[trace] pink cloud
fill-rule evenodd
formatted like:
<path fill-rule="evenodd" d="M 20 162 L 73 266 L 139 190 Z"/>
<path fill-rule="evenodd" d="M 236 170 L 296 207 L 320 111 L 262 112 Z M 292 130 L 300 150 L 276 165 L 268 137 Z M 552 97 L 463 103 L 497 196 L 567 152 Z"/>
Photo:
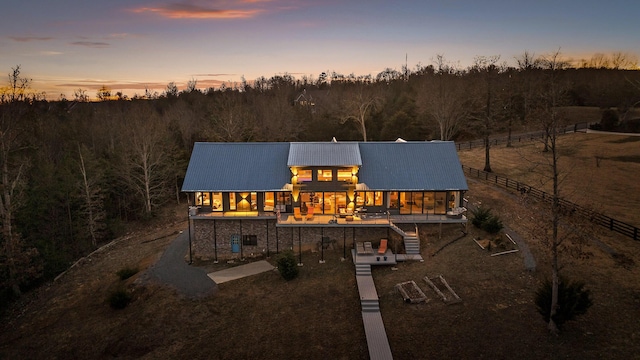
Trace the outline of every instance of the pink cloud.
<path fill-rule="evenodd" d="M 17 42 L 21 42 L 40 41 L 46 41 L 54 39 L 51 37 L 46 37 L 28 36 L 9 36 L 9 38 Z"/>
<path fill-rule="evenodd" d="M 214 8 L 183 2 L 179 3 L 174 3 L 153 7 L 142 7 L 131 10 L 136 13 L 155 13 L 167 18 L 176 19 L 241 19 L 254 17 L 264 12 L 266 10 L 257 8 L 241 9 L 230 9 Z M 256 3 L 265 1 L 257 0 L 248 0 L 243 3 Z"/>

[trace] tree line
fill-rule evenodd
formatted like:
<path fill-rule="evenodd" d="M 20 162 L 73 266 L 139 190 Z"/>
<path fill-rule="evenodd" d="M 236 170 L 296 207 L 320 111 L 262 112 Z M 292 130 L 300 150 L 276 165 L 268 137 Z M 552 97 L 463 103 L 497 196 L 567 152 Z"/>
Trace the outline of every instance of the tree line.
<path fill-rule="evenodd" d="M 31 88 L 31 80 L 23 76 L 20 66 L 11 69 L 5 86 L 0 88 L 0 215 L 1 230 L 0 265 L 0 287 L 3 301 L 65 270 L 73 261 L 123 233 L 127 223 L 157 218 L 169 205 L 184 202 L 180 189 L 194 141 L 238 142 L 243 141 L 328 141 L 333 137 L 341 141 L 420 140 L 460 140 L 480 138 L 488 139 L 492 134 L 544 128 L 554 108 L 560 106 L 595 106 L 615 109 L 624 115 L 640 101 L 640 71 L 606 67 L 575 67 L 562 60 L 559 53 L 538 57 L 526 52 L 517 59 L 517 66 L 508 66 L 497 56 L 478 56 L 471 67 L 460 68 L 439 54 L 432 64 L 399 71 L 388 68 L 373 77 L 322 73 L 315 79 L 283 75 L 225 84 L 219 88 L 199 89 L 194 78 L 182 92 L 171 82 L 161 94 L 150 91 L 128 98 L 104 87 L 97 92 L 98 101 L 90 101 L 85 90 L 77 89 L 72 100 L 48 101 Z M 490 171 L 490 142 L 486 141 L 486 170 Z"/>

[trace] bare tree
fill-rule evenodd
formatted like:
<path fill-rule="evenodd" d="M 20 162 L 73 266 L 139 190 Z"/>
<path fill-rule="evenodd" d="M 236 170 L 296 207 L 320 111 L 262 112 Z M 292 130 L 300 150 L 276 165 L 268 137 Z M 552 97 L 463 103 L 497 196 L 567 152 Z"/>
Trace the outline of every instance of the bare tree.
<path fill-rule="evenodd" d="M 171 188 L 168 184 L 168 180 L 173 178 L 170 167 L 171 163 L 172 147 L 168 141 L 166 127 L 155 112 L 145 105 L 133 110 L 133 114 L 124 129 L 121 145 L 122 169 L 121 175 L 130 188 L 138 194 L 143 204 L 144 213 L 149 217 L 154 209 L 166 201 Z"/>
<path fill-rule="evenodd" d="M 492 172 L 490 164 L 490 148 L 491 146 L 489 138 L 492 132 L 495 121 L 496 111 L 494 105 L 496 98 L 496 80 L 501 69 L 498 64 L 500 57 L 498 54 L 497 56 L 477 56 L 474 61 L 474 65 L 470 68 L 470 73 L 478 75 L 478 83 L 477 81 L 478 90 L 477 94 L 478 98 L 477 109 L 475 117 L 482 125 L 482 134 L 484 139 L 485 149 L 485 162 L 484 171 L 488 172 Z"/>
<path fill-rule="evenodd" d="M 78 145 L 78 167 L 81 177 L 78 185 L 80 190 L 83 201 L 81 208 L 81 212 L 85 217 L 86 228 L 93 246 L 97 246 L 98 239 L 102 237 L 103 231 L 106 227 L 105 221 L 106 215 L 103 204 L 104 196 L 100 185 L 101 179 L 101 174 L 100 167 L 95 164 L 96 160 L 94 160 L 85 145 Z"/>
<path fill-rule="evenodd" d="M 557 311 L 558 303 L 558 289 L 560 268 L 559 263 L 559 253 L 564 239 L 558 235 L 561 211 L 560 204 L 560 191 L 561 175 L 559 163 L 559 153 L 558 136 L 561 130 L 565 125 L 557 110 L 566 89 L 560 82 L 561 71 L 565 68 L 567 63 L 562 58 L 559 50 L 543 58 L 543 65 L 546 70 L 545 86 L 540 98 L 537 115 L 545 133 L 545 149 L 549 149 L 549 172 L 552 183 L 551 224 L 551 244 L 552 291 L 551 312 L 548 327 L 549 331 L 557 334 L 558 328 L 553 319 Z"/>
<path fill-rule="evenodd" d="M 2 229 L 2 251 L 4 256 L 0 257 L 6 260 L 6 264 L 1 265 L 7 269 L 9 286 L 15 294 L 20 294 L 20 283 L 32 273 L 30 263 L 37 254 L 37 250 L 26 247 L 19 234 L 13 233 L 14 213 L 20 204 L 21 196 L 25 186 L 25 173 L 30 164 L 30 160 L 26 152 L 29 148 L 28 136 L 26 136 L 27 126 L 24 121 L 29 98 L 31 80 L 21 76 L 21 70 L 18 64 L 9 75 L 8 86 L 1 91 L 0 98 L 0 219 Z"/>
<path fill-rule="evenodd" d="M 426 97 L 425 101 L 428 106 L 428 112 L 438 125 L 440 134 L 440 140 L 451 140 L 457 133 L 462 123 L 469 115 L 469 107 L 464 105 L 468 97 L 466 96 L 462 79 L 459 75 L 459 71 L 445 60 L 444 56 L 440 54 L 436 56 L 435 79 L 433 82 L 427 81 L 423 82 L 424 86 L 422 91 L 426 91 Z"/>
<path fill-rule="evenodd" d="M 342 115 L 339 120 L 343 124 L 349 121 L 352 121 L 357 124 L 359 131 L 363 138 L 363 141 L 367 142 L 367 134 L 366 123 L 369 116 L 372 111 L 375 110 L 380 103 L 380 99 L 374 94 L 370 92 L 370 88 L 365 89 L 365 85 L 357 85 L 359 90 L 347 92 L 342 100 Z"/>

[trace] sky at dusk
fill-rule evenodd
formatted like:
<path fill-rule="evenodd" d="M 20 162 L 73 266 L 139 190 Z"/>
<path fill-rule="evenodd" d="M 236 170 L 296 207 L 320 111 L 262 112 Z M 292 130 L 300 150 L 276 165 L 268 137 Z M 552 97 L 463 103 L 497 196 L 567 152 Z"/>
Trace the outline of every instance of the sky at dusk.
<path fill-rule="evenodd" d="M 62 92 L 71 100 L 75 89 L 82 88 L 91 98 L 103 84 L 114 92 L 121 91 L 129 96 L 144 94 L 145 87 L 161 93 L 169 82 L 175 82 L 181 91 L 188 80 L 195 79 L 202 90 L 226 81 L 240 81 L 242 76 L 249 80 L 288 73 L 298 79 L 305 75 L 314 79 L 323 72 L 374 76 L 386 68 L 401 70 L 407 56 L 407 65 L 413 69 L 417 64 L 430 65 L 438 53 L 462 67 L 468 67 L 478 55 L 498 55 L 509 64 L 526 50 L 539 56 L 559 50 L 568 59 L 590 58 L 594 53 L 625 52 L 640 55 L 640 2 L 625 0 L 584 0 L 580 1 L 548 0 L 523 1 L 515 0 L 432 0 L 412 1 L 344 0 L 340 1 L 304 0 L 122 0 L 100 1 L 72 0 L 28 0 L 7 2 L 0 10 L 0 74 L 8 74 L 15 65 L 20 65 L 24 76 L 33 80 L 32 89 L 46 92 L 47 99 L 56 100 Z M 0 86 L 4 86 L 8 78 L 4 75 Z"/>

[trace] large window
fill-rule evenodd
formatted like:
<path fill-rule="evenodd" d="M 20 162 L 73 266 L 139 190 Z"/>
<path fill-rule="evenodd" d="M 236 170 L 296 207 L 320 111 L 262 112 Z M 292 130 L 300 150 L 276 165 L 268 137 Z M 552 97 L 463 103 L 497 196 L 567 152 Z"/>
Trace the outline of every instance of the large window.
<path fill-rule="evenodd" d="M 372 191 L 362 192 L 364 191 L 360 191 L 355 193 L 355 205 L 359 207 L 368 206 L 383 206 L 383 192 L 379 191 L 374 192 Z"/>
<path fill-rule="evenodd" d="M 211 194 L 211 198 L 212 210 L 215 211 L 219 211 L 219 212 L 223 211 L 223 202 L 222 193 L 218 192 L 215 192 Z"/>
<path fill-rule="evenodd" d="M 325 182 L 329 182 L 333 180 L 332 170 L 330 169 L 318 169 L 317 172 L 317 177 L 318 181 Z"/>
<path fill-rule="evenodd" d="M 206 192 L 196 192 L 196 205 L 199 206 L 210 206 L 211 202 L 210 195 L 210 193 Z"/>
<path fill-rule="evenodd" d="M 274 192 L 265 192 L 264 194 L 264 198 L 263 211 L 268 212 L 274 211 L 275 209 L 275 196 Z"/>
<path fill-rule="evenodd" d="M 388 197 L 388 208 L 393 209 L 398 209 L 400 204 L 399 205 L 398 192 L 394 191 L 391 192 L 389 192 Z"/>
<path fill-rule="evenodd" d="M 229 209 L 233 211 L 235 211 L 237 207 L 236 206 L 236 195 L 234 192 L 230 192 L 232 193 L 229 193 Z"/>
<path fill-rule="evenodd" d="M 347 182 L 351 181 L 352 175 L 351 169 L 338 169 L 337 172 L 338 181 L 342 181 Z"/>
<path fill-rule="evenodd" d="M 302 183 L 303 182 L 311 182 L 312 180 L 312 170 L 304 169 L 300 170 L 298 170 L 298 182 Z"/>

